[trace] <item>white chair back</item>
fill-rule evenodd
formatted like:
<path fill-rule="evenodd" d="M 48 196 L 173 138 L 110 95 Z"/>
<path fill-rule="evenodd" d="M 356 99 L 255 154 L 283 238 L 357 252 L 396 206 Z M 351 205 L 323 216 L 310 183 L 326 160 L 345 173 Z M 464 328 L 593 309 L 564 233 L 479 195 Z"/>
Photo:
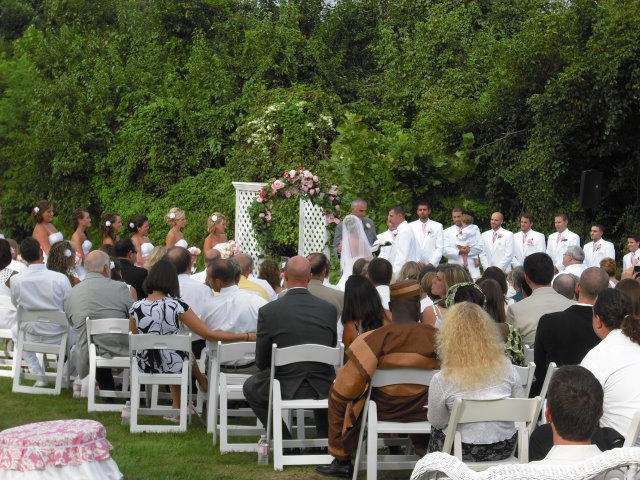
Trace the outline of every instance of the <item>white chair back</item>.
<path fill-rule="evenodd" d="M 527 366 L 524 367 L 520 366 L 514 366 L 520 377 L 524 392 L 524 396 L 528 397 L 534 379 L 535 369 L 536 368 L 535 363 L 529 362 Z"/>
<path fill-rule="evenodd" d="M 89 344 L 93 343 L 91 336 L 105 334 L 117 334 L 128 335 L 130 320 L 127 318 L 116 318 L 92 319 L 86 318 L 86 330 Z"/>
<path fill-rule="evenodd" d="M 550 362 L 547 371 L 545 378 L 542 385 L 540 394 L 541 400 L 540 404 L 536 413 L 536 422 L 540 421 L 539 424 L 543 424 L 547 423 L 546 418 L 543 413 L 540 419 L 544 407 L 545 407 L 548 390 L 550 381 L 553 374 L 558 367 L 555 362 Z M 535 426 L 533 424 L 532 428 Z"/>
<path fill-rule="evenodd" d="M 633 418 L 628 432 L 625 438 L 624 447 L 632 447 L 637 444 L 639 439 L 640 433 L 640 410 L 637 410 Z"/>

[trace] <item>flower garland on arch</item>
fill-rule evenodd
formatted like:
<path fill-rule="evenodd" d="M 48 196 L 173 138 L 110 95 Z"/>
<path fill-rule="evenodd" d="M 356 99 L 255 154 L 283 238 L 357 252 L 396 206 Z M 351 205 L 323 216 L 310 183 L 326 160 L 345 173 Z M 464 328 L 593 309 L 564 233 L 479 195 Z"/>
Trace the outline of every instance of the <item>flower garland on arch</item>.
<path fill-rule="evenodd" d="M 300 199 L 307 200 L 314 204 L 322 207 L 329 226 L 333 227 L 340 223 L 339 213 L 341 206 L 338 189 L 335 185 L 327 186 L 323 184 L 319 177 L 304 167 L 300 167 L 283 173 L 281 177 L 271 181 L 257 193 L 255 200 L 249 208 L 249 213 L 252 221 L 255 238 L 258 246 L 267 256 L 274 251 L 276 246 L 271 228 L 273 218 L 271 213 L 275 203 L 292 199 Z"/>

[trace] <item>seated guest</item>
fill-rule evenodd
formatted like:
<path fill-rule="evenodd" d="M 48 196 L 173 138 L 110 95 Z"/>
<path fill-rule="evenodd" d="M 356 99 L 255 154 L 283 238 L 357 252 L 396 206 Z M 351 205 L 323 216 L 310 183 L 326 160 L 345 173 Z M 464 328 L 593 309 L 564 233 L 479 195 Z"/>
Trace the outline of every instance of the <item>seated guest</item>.
<path fill-rule="evenodd" d="M 373 284 L 379 294 L 382 305 L 385 310 L 389 310 L 390 291 L 389 286 L 392 278 L 393 272 L 391 263 L 386 259 L 377 257 L 371 260 L 367 268 L 367 275 L 369 279 Z"/>
<path fill-rule="evenodd" d="M 429 308 L 425 309 L 422 316 L 422 322 L 439 328 L 442 323 L 446 309 L 444 300 L 450 287 L 456 284 L 472 282 L 472 278 L 468 271 L 462 265 L 452 264 L 440 264 L 436 270 L 436 276 L 433 278 L 431 288 L 433 294 L 441 299 Z"/>
<path fill-rule="evenodd" d="M 135 266 L 137 253 L 130 238 L 122 238 L 117 241 L 115 245 L 115 256 L 117 257 L 123 280 L 126 284 L 130 285 L 135 288 L 138 299 L 143 299 L 146 295 L 142 286 L 147 274 L 147 269 Z"/>
<path fill-rule="evenodd" d="M 542 463 L 555 464 L 573 463 L 585 460 L 606 450 L 621 447 L 624 442 L 624 437 L 611 428 L 602 428 L 598 426 L 598 421 L 602 415 L 603 407 L 603 388 L 593 374 L 581 366 L 570 365 L 559 368 L 550 380 L 545 415 L 548 423 L 535 428 L 529 440 L 529 460 L 534 464 Z"/>
<path fill-rule="evenodd" d="M 525 281 L 524 267 L 520 265 L 513 268 L 509 274 L 509 278 L 512 286 L 515 293 L 512 298 L 514 302 L 518 302 L 531 295 L 532 292 L 530 287 Z"/>
<path fill-rule="evenodd" d="M 585 256 L 582 248 L 577 245 L 570 245 L 563 255 L 562 264 L 565 266 L 561 273 L 568 274 L 573 274 L 578 278 L 587 267 L 584 263 Z"/>
<path fill-rule="evenodd" d="M 358 335 L 380 327 L 385 323 L 386 315 L 381 303 L 380 298 L 374 286 L 367 278 L 356 275 L 351 275 L 346 282 L 344 296 L 344 308 L 341 319 L 344 329 L 342 341 L 347 349 Z"/>
<path fill-rule="evenodd" d="M 8 238 L 7 241 L 9 242 L 11 250 L 11 255 L 12 259 L 9 268 L 13 270 L 18 273 L 24 270 L 26 267 L 25 263 L 19 260 L 19 248 L 17 243 L 14 239 Z"/>
<path fill-rule="evenodd" d="M 207 268 L 208 276 L 206 285 L 219 294 L 208 301 L 201 320 L 210 328 L 218 331 L 238 333 L 256 332 L 257 328 L 258 314 L 259 309 L 267 304 L 266 300 L 259 296 L 245 290 L 241 290 L 237 285 L 235 271 L 230 261 L 226 259 L 217 259 L 208 264 Z M 211 355 L 215 355 L 217 348 L 217 343 L 208 345 Z M 248 369 L 253 366 L 255 362 L 241 364 Z M 256 369 L 241 371 L 236 368 L 236 373 L 247 373 Z"/>
<path fill-rule="evenodd" d="M 524 261 L 525 281 L 533 291 L 527 298 L 508 307 L 507 314 L 507 322 L 518 328 L 526 345 L 532 345 L 535 340 L 535 334 L 539 319 L 543 314 L 548 313 L 563 311 L 575 303 L 559 294 L 550 286 L 553 278 L 554 266 L 551 257 L 545 253 L 539 252 L 527 256 Z"/>
<path fill-rule="evenodd" d="M 358 336 L 346 352 L 347 361 L 339 372 L 329 394 L 329 453 L 336 458 L 330 465 L 317 466 L 316 471 L 324 475 L 351 478 L 353 470 L 351 459 L 357 448 L 362 412 L 370 379 L 378 368 L 410 367 L 431 370 L 439 368 L 435 352 L 435 329 L 430 326 L 421 326 L 416 323 L 419 316 L 419 288 L 416 282 L 405 282 L 395 286 L 391 303 L 394 318 L 391 323 Z M 402 422 L 425 421 L 426 416 L 425 404 L 428 390 L 419 385 L 394 385 L 373 390 L 371 398 L 376 402 L 379 420 Z M 421 455 L 426 451 L 426 435 L 411 435 L 417 453 Z"/>
<path fill-rule="evenodd" d="M 311 278 L 308 284 L 308 289 L 311 294 L 328 302 L 336 307 L 338 318 L 335 320 L 338 321 L 342 315 L 344 303 L 344 292 L 334 288 L 329 287 L 324 284 L 325 279 L 328 278 L 330 271 L 330 265 L 327 256 L 322 253 L 312 253 L 306 257 L 309 260 L 311 269 Z M 340 334 L 338 338 L 342 338 Z"/>
<path fill-rule="evenodd" d="M 615 288 L 616 284 L 618 283 L 618 279 L 616 277 L 616 263 L 614 259 L 610 258 L 605 258 L 600 261 L 600 268 L 604 269 L 609 277 L 609 284 L 611 288 Z"/>
<path fill-rule="evenodd" d="M 49 310 L 64 311 L 64 296 L 70 291 L 72 287 L 67 277 L 61 273 L 47 270 L 43 262 L 43 253 L 38 241 L 32 237 L 27 237 L 21 243 L 20 248 L 23 259 L 27 262 L 28 266 L 24 271 L 12 277 L 10 282 L 11 300 L 16 308 L 21 307 L 27 310 Z M 25 333 L 25 341 L 36 341 L 44 343 L 60 344 L 61 336 L 68 328 L 57 325 L 41 325 L 36 322 L 28 322 L 21 326 Z M 29 367 L 30 372 L 36 374 L 43 374 L 42 367 L 34 352 L 24 352 L 23 356 Z M 46 386 L 42 381 L 38 381 L 35 386 Z M 75 339 L 71 339 L 71 343 L 75 343 Z M 13 338 L 17 338 L 17 333 Z"/>
<path fill-rule="evenodd" d="M 552 288 L 558 293 L 566 298 L 570 300 L 575 300 L 576 291 L 577 283 L 577 278 L 575 275 L 562 273 L 555 277 L 552 284 Z"/>
<path fill-rule="evenodd" d="M 253 262 L 252 258 L 244 254 L 238 254 L 233 257 L 240 269 L 241 276 L 238 285 L 240 289 L 246 290 L 260 296 L 267 301 L 271 300 L 275 293 L 268 292 L 263 283 L 257 283 L 252 275 L 253 267 Z M 254 280 L 250 280 L 249 277 L 252 277 Z"/>
<path fill-rule="evenodd" d="M 512 397 L 522 397 L 524 393 L 519 375 L 515 368 L 504 355 L 502 340 L 492 320 L 479 306 L 466 302 L 452 306 L 448 311 L 437 339 L 437 350 L 442 369 L 432 379 L 429 390 L 428 419 L 432 425 L 429 452 L 441 451 L 445 440 L 444 432 L 449 421 L 454 399 L 498 399 Z M 462 459 L 470 461 L 480 461 L 499 460 L 507 458 L 513 453 L 517 439 L 516 429 L 513 422 L 478 422 L 458 426 L 462 439 Z"/>
<path fill-rule="evenodd" d="M 615 288 L 627 294 L 631 302 L 633 314 L 636 315 L 640 315 L 640 284 L 637 280 L 629 279 L 624 279 L 617 283 Z"/>
<path fill-rule="evenodd" d="M 205 268 L 200 272 L 191 275 L 191 278 L 203 284 L 206 284 L 207 278 L 207 267 L 215 260 L 221 258 L 221 254 L 219 250 L 213 248 L 204 252 L 204 256 Z"/>
<path fill-rule="evenodd" d="M 144 281 L 145 292 L 148 296 L 141 300 L 134 302 L 130 310 L 130 331 L 135 334 L 153 334 L 170 335 L 180 334 L 182 323 L 191 331 L 208 340 L 217 341 L 245 341 L 255 339 L 255 335 L 247 333 L 239 334 L 215 331 L 204 324 L 187 304 L 179 299 L 180 287 L 177 272 L 173 264 L 166 259 L 162 259 L 155 264 Z M 184 358 L 181 353 L 171 350 L 153 350 L 136 352 L 138 367 L 142 373 L 181 373 Z M 176 409 L 180 408 L 180 385 L 172 385 L 169 387 L 172 397 L 172 407 Z M 174 420 L 170 415 L 165 419 Z"/>
<path fill-rule="evenodd" d="M 133 301 L 129 290 L 124 282 L 112 280 L 110 276 L 110 258 L 104 251 L 97 250 L 91 252 L 86 256 L 84 265 L 86 272 L 85 279 L 67 293 L 64 302 L 64 311 L 77 336 L 76 355 L 76 367 L 79 378 L 85 378 L 89 373 L 89 363 L 88 340 L 86 330 L 86 319 L 123 318 L 128 318 Z M 113 356 L 123 356 L 128 357 L 128 339 L 126 335 L 111 334 L 97 335 L 94 340 L 98 355 L 109 354 Z M 113 376 L 110 369 L 98 368 L 96 372 L 96 381 L 101 389 L 111 390 L 115 388 Z"/>
<path fill-rule="evenodd" d="M 65 240 L 63 240 L 51 245 L 46 264 L 48 270 L 61 273 L 68 278 L 72 286 L 74 286 L 80 283 L 80 279 L 76 276 L 75 251 L 71 243 Z"/>
<path fill-rule="evenodd" d="M 288 290 L 282 297 L 260 308 L 258 315 L 258 323 L 256 347 L 256 365 L 260 371 L 246 380 L 243 386 L 243 393 L 250 406 L 263 425 L 267 425 L 272 344 L 276 344 L 281 348 L 312 343 L 333 347 L 337 345 L 336 309 L 333 305 L 311 294 L 307 288 L 311 275 L 309 262 L 305 257 L 297 256 L 290 259 L 287 263 L 285 274 Z M 278 368 L 274 376 L 280 381 L 283 399 L 308 398 L 325 398 L 335 377 L 335 370 L 333 366 L 311 362 L 298 362 Z M 327 426 L 326 412 L 315 410 L 316 428 L 319 437 L 326 438 Z M 287 439 L 291 438 L 289 431 L 283 421 L 283 437 Z"/>
<path fill-rule="evenodd" d="M 545 415 L 553 435 L 553 447 L 543 460 L 531 462 L 532 464 L 563 465 L 582 462 L 603 452 L 591 442 L 591 437 L 603 412 L 603 388 L 591 372 L 582 367 L 572 365 L 559 368 L 552 377 L 549 385 Z"/>
<path fill-rule="evenodd" d="M 436 275 L 435 267 L 434 269 L 425 273 L 422 277 L 420 281 L 421 302 L 420 303 L 421 314 L 428 308 L 432 306 L 435 300 L 439 300 L 439 297 L 433 295 L 432 290 L 432 284 L 433 280 Z"/>
<path fill-rule="evenodd" d="M 11 292 L 8 285 L 11 277 L 17 273 L 10 267 L 12 259 L 10 243 L 4 239 L 0 239 L 0 329 L 11 329 L 15 327 L 15 308 L 11 301 Z"/>
<path fill-rule="evenodd" d="M 604 388 L 604 412 L 600 422 L 600 426 L 612 428 L 623 435 L 628 432 L 633 416 L 640 408 L 640 327 L 640 317 L 633 313 L 632 306 L 628 296 L 618 289 L 606 289 L 599 294 L 593 307 L 593 327 L 596 334 L 602 341 L 587 353 L 582 361 L 581 365 L 591 371 Z M 637 441 L 636 446 L 640 445 Z"/>
<path fill-rule="evenodd" d="M 367 276 L 367 268 L 370 262 L 370 260 L 365 258 L 360 258 L 356 259 L 353 265 L 352 274 L 355 275 Z"/>
<path fill-rule="evenodd" d="M 491 266 L 485 269 L 481 278 L 483 280 L 488 279 L 492 279 L 497 282 L 501 289 L 506 303 L 506 299 L 512 297 L 515 293 L 515 291 L 509 292 L 509 285 L 507 281 L 507 277 L 501 268 L 493 266 Z"/>
<path fill-rule="evenodd" d="M 277 261 L 267 259 L 261 262 L 259 270 L 258 279 L 266 281 L 271 287 L 277 296 L 283 289 L 281 285 L 280 270 Z"/>
<path fill-rule="evenodd" d="M 587 353 L 600 342 L 593 329 L 593 305 L 602 291 L 608 288 L 608 276 L 603 269 L 592 267 L 585 270 L 582 274 L 576 289 L 578 296 L 578 303 L 561 312 L 546 314 L 541 317 L 537 328 L 534 346 L 534 361 L 536 365 L 535 379 L 531 391 L 531 396 L 535 398 L 540 392 L 550 362 L 555 362 L 558 366 L 579 364 Z"/>
<path fill-rule="evenodd" d="M 409 261 L 404 264 L 400 270 L 400 272 L 398 275 L 397 281 L 408 280 L 418 280 L 420 275 L 420 266 L 418 262 L 413 261 Z"/>

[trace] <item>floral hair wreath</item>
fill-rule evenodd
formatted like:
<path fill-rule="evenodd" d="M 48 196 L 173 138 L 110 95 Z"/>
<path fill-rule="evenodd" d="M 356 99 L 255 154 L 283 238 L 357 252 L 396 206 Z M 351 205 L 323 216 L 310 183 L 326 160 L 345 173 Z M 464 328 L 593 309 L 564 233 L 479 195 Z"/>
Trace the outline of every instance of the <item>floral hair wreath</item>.
<path fill-rule="evenodd" d="M 36 206 L 34 208 L 33 206 L 33 211 L 37 214 L 40 210 L 40 208 Z"/>
<path fill-rule="evenodd" d="M 482 308 L 485 308 L 486 304 L 486 296 L 480 287 L 476 283 L 472 282 L 463 282 L 452 285 L 447 291 L 445 302 L 445 308 L 449 308 L 455 304 L 455 296 L 457 292 L 461 287 L 472 286 L 482 294 L 483 301 Z"/>

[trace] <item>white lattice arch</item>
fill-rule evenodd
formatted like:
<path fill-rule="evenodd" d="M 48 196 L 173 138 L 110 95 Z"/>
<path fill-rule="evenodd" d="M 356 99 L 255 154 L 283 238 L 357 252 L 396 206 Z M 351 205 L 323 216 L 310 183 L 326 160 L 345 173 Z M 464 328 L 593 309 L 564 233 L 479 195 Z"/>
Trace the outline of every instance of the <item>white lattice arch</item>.
<path fill-rule="evenodd" d="M 259 260 L 262 256 L 262 252 L 258 249 L 249 212 L 250 207 L 259 191 L 268 184 L 257 182 L 232 182 L 236 192 L 235 227 L 235 235 L 234 239 L 239 245 L 243 253 L 251 256 L 254 261 L 256 272 L 259 265 Z M 323 252 L 329 256 L 327 222 L 322 207 L 313 204 L 309 201 L 300 199 L 299 204 L 299 223 L 298 254 L 305 256 L 314 252 Z"/>

